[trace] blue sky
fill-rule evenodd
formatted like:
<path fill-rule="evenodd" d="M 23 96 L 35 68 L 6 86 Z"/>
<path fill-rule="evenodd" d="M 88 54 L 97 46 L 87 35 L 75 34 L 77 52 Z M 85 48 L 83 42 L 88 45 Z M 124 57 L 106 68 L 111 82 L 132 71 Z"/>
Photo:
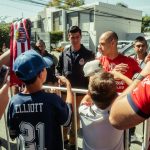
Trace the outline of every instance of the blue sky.
<path fill-rule="evenodd" d="M 0 19 L 3 19 L 4 15 L 5 16 L 9 17 L 5 20 L 8 21 L 12 21 L 13 18 L 18 18 L 22 17 L 22 16 L 26 18 L 26 17 L 35 16 L 39 11 L 43 10 L 44 6 L 43 7 L 38 5 L 32 5 L 28 3 L 15 1 L 16 0 L 0 0 Z M 150 0 L 99 0 L 101 2 L 113 4 L 116 4 L 118 2 L 122 2 L 128 5 L 129 8 L 131 8 L 143 11 L 143 15 L 147 14 L 150 15 Z M 98 0 L 85 0 L 86 4 L 87 3 L 97 2 Z M 50 1 L 48 0 L 39 0 L 39 2 L 46 1 Z"/>

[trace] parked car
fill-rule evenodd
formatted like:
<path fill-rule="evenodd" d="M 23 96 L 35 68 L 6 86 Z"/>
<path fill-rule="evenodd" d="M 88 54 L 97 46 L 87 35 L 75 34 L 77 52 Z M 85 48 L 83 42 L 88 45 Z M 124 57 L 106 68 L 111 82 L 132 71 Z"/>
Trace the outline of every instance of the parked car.
<path fill-rule="evenodd" d="M 122 49 L 118 49 L 120 53 L 121 53 L 126 56 L 133 56 L 135 53 L 133 46 L 133 42 L 131 43 L 130 43 L 123 48 Z M 147 40 L 148 46 L 148 52 L 150 52 L 150 38 L 145 39 Z"/>
<path fill-rule="evenodd" d="M 117 47 L 119 51 L 120 50 L 128 46 L 128 45 L 133 43 L 133 41 L 124 41 L 126 40 L 122 41 L 124 40 L 119 40 L 118 43 Z"/>

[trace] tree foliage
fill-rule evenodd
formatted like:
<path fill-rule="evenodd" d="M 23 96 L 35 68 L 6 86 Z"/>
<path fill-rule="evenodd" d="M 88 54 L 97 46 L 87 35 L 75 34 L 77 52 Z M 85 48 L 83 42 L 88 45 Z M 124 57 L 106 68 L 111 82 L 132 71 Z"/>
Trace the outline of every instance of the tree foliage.
<path fill-rule="evenodd" d="M 118 6 L 122 6 L 120 7 L 128 8 L 128 5 L 122 2 L 119 2 L 115 4 Z"/>
<path fill-rule="evenodd" d="M 9 47 L 10 35 L 9 37 L 10 29 L 10 24 L 2 23 L 0 25 L 0 52 L 2 50 L 2 46 L 4 42 L 6 45 L 6 47 Z"/>
<path fill-rule="evenodd" d="M 58 31 L 54 32 L 50 32 L 50 35 L 51 43 L 54 43 L 56 45 L 58 42 L 63 40 L 63 32 L 61 31 Z"/>
<path fill-rule="evenodd" d="M 63 0 L 65 1 L 57 0 L 53 0 L 49 2 L 48 6 L 56 7 L 66 9 L 73 7 L 77 7 L 83 5 L 84 4 L 84 0 Z"/>
<path fill-rule="evenodd" d="M 147 16 L 143 16 L 142 19 L 142 32 L 146 32 L 150 31 L 150 16 L 146 15 Z"/>
<path fill-rule="evenodd" d="M 61 1 L 59 0 L 53 0 L 49 2 L 48 5 L 49 6 L 56 7 L 56 5 L 59 9 L 61 6 Z"/>

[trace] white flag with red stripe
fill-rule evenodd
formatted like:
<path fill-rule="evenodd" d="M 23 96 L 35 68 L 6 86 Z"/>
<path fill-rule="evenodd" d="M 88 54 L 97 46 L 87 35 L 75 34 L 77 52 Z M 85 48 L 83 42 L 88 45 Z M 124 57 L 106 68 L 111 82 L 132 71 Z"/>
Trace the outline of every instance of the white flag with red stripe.
<path fill-rule="evenodd" d="M 10 35 L 10 78 L 11 86 L 14 85 L 21 85 L 22 83 L 15 75 L 13 71 L 12 70 L 15 59 L 22 53 L 28 50 L 30 50 L 30 38 L 31 22 L 27 19 L 23 19 L 19 21 L 17 21 L 11 24 Z"/>

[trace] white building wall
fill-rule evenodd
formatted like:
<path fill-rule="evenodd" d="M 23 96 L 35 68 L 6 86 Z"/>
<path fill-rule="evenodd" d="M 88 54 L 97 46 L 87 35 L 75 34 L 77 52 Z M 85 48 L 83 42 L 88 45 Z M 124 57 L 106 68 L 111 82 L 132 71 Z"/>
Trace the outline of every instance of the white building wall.
<path fill-rule="evenodd" d="M 113 30 L 117 33 L 120 40 L 124 40 L 128 38 L 127 34 L 134 33 L 141 33 L 141 29 L 142 11 L 139 11 L 114 5 L 99 2 L 99 3 L 87 5 L 84 5 L 80 7 L 71 8 L 70 11 L 79 11 L 80 15 L 78 23 L 78 17 L 72 17 L 72 24 L 74 25 L 79 24 L 81 29 L 84 31 L 88 31 L 90 36 L 89 44 L 91 49 L 94 51 L 97 49 L 98 40 L 100 35 L 104 32 L 109 30 Z M 46 33 L 47 32 L 53 31 L 53 13 L 61 9 L 51 8 L 46 8 L 45 10 L 39 13 L 44 25 L 43 29 Z M 90 14 L 83 13 L 81 12 L 86 10 L 85 9 L 89 10 L 90 9 L 94 9 L 95 10 L 94 14 L 94 21 L 90 23 Z M 62 24 L 58 26 L 60 30 L 64 31 L 69 25 L 64 25 L 64 14 L 70 13 L 67 10 L 63 15 L 62 20 Z M 115 18 L 115 14 L 116 16 L 120 16 L 123 18 Z M 36 27 L 36 22 L 35 24 L 35 29 Z M 110 15 L 109 17 L 107 16 Z"/>
<path fill-rule="evenodd" d="M 95 8 L 95 14 L 98 14 L 96 15 L 95 16 L 95 29 L 98 33 L 96 34 L 100 34 L 108 30 L 112 30 L 116 32 L 117 32 L 118 35 L 120 39 L 125 39 L 126 37 L 124 33 L 134 33 L 141 32 L 141 24 L 140 20 L 142 20 L 142 12 L 140 11 L 138 11 L 127 8 L 116 6 L 110 4 L 100 3 L 100 5 L 96 5 Z M 111 14 L 111 17 L 107 17 L 101 16 L 99 15 L 104 15 L 109 16 L 107 15 Z M 122 17 L 126 17 L 124 18 L 114 18 L 116 17 L 114 15 L 120 16 Z M 132 19 L 136 19 L 140 21 L 138 21 L 132 20 Z M 130 18 L 130 20 L 126 19 L 124 19 L 126 18 Z M 100 13 L 101 12 L 103 13 Z"/>
<path fill-rule="evenodd" d="M 80 27 L 82 31 L 87 31 L 89 34 L 89 49 L 95 52 L 96 38 L 94 28 L 94 22 L 90 22 L 90 14 L 86 13 L 88 14 L 82 13 L 80 15 L 80 21 L 79 19 L 80 25 Z"/>
<path fill-rule="evenodd" d="M 112 4 L 99 3 L 99 5 L 95 5 L 95 18 L 94 22 L 96 34 L 96 45 L 98 44 L 98 40 L 100 35 L 104 32 L 110 30 L 112 30 L 116 32 L 117 33 L 120 40 L 125 40 L 126 38 L 126 34 L 129 33 L 140 33 L 141 31 L 141 21 L 139 20 L 142 20 L 142 12 L 140 11 L 135 10 L 127 8 L 124 8 L 119 6 L 111 5 Z M 115 18 L 115 14 L 116 16 L 120 16 L 123 18 Z M 124 19 L 126 18 L 130 18 L 130 20 L 128 19 Z M 136 19 L 137 20 L 132 20 L 132 19 Z M 111 15 L 108 17 L 106 16 Z"/>
<path fill-rule="evenodd" d="M 52 26 L 51 21 L 52 23 L 51 19 L 52 21 L 52 13 L 50 8 L 46 8 L 46 23 L 47 21 L 46 28 L 46 32 L 50 32 L 52 30 Z"/>
<path fill-rule="evenodd" d="M 80 22 L 79 20 L 80 24 L 80 28 L 83 30 L 81 31 L 89 31 L 90 29 L 90 25 L 89 14 L 87 13 L 88 14 L 84 13 L 81 13 L 80 16 Z"/>

